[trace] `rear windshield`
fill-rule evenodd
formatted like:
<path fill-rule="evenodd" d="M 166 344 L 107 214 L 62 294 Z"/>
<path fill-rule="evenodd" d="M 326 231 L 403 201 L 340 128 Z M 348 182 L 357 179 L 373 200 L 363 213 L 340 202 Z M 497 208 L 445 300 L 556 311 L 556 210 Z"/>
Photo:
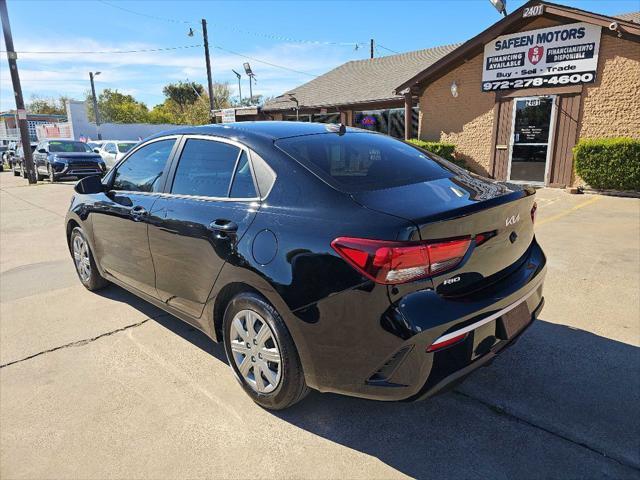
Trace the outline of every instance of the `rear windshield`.
<path fill-rule="evenodd" d="M 91 148 L 85 143 L 77 141 L 78 142 L 71 142 L 49 141 L 49 152 L 64 152 L 68 153 L 75 152 L 91 152 Z"/>
<path fill-rule="evenodd" d="M 334 133 L 320 134 L 286 138 L 276 141 L 276 146 L 341 190 L 351 192 L 389 188 L 447 177 L 451 175 L 450 171 L 418 149 L 385 135 L 349 132 L 341 136 Z"/>
<path fill-rule="evenodd" d="M 119 151 L 119 152 L 124 153 L 128 152 L 136 143 L 133 143 L 125 142 L 123 143 L 117 143 L 117 147 Z"/>

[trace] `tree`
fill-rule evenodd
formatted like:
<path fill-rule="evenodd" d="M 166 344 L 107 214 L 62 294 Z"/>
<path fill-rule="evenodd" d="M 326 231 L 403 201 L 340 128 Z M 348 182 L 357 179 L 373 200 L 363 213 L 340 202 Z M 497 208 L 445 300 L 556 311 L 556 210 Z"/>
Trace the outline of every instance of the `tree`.
<path fill-rule="evenodd" d="M 174 102 L 183 114 L 185 110 L 189 105 L 193 105 L 202 95 L 204 91 L 204 87 L 200 84 L 195 82 L 185 82 L 179 81 L 179 82 L 166 85 L 163 89 L 163 94 L 169 99 Z"/>
<path fill-rule="evenodd" d="M 228 108 L 232 105 L 231 102 L 231 95 L 229 85 L 226 81 L 225 83 L 214 83 L 213 87 L 214 103 L 214 109 L 221 109 Z"/>
<path fill-rule="evenodd" d="M 65 96 L 61 96 L 56 99 L 52 97 L 47 98 L 38 96 L 33 94 L 30 101 L 26 106 L 26 110 L 30 113 L 45 114 L 66 115 L 66 103 L 70 98 Z"/>
<path fill-rule="evenodd" d="M 149 114 L 149 121 L 153 123 L 168 123 L 192 125 L 207 124 L 211 122 L 209 98 L 203 86 L 194 82 L 180 82 L 169 84 L 162 89 L 166 97 L 163 103 L 154 107 Z M 232 105 L 229 85 L 225 83 L 214 83 L 213 89 L 214 95 L 214 109 L 228 108 Z"/>
<path fill-rule="evenodd" d="M 258 105 L 262 106 L 265 103 L 275 98 L 276 97 L 270 96 L 264 96 L 260 94 L 253 95 L 253 104 L 248 96 L 244 98 L 239 102 L 237 98 L 232 102 L 232 106 L 253 106 Z"/>
<path fill-rule="evenodd" d="M 98 108 L 100 112 L 100 118 L 102 123 L 146 123 L 149 119 L 149 110 L 145 104 L 136 100 L 130 95 L 120 93 L 118 90 L 104 89 L 98 96 Z M 93 96 L 88 92 L 86 99 L 88 116 L 91 121 L 95 121 L 95 114 L 93 110 Z"/>

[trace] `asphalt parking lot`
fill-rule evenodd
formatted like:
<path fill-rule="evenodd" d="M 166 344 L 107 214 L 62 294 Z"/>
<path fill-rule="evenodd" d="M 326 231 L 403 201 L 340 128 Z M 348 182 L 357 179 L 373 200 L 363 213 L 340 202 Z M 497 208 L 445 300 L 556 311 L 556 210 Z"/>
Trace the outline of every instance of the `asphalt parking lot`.
<path fill-rule="evenodd" d="M 173 317 L 113 286 L 97 294 L 86 291 L 76 277 L 64 237 L 63 219 L 72 190 L 72 182 L 32 186 L 7 171 L 0 175 L 0 468 L 1 478 L 398 478 L 407 476 L 421 478 L 640 478 L 640 200 L 569 194 L 556 190 L 539 190 L 538 238 L 549 258 L 545 308 L 540 319 L 514 347 L 451 392 L 421 403 L 382 403 L 313 392 L 304 402 L 283 413 L 271 413 L 256 406 L 240 389 L 225 362 L 223 348 Z"/>

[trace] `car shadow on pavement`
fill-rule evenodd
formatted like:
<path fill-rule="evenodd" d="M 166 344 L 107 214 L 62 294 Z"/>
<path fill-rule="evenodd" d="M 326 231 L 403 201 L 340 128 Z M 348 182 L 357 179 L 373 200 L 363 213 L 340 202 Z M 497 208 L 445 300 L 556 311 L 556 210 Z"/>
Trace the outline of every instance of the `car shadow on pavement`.
<path fill-rule="evenodd" d="M 514 346 L 503 353 L 488 367 L 475 372 L 453 391 L 417 403 L 379 402 L 314 391 L 300 403 L 284 411 L 271 413 L 282 420 L 323 438 L 374 457 L 396 470 L 414 478 L 460 477 L 521 478 L 592 478 L 606 476 L 617 478 L 637 478 L 640 467 L 639 449 L 640 423 L 640 349 L 578 329 L 538 320 Z M 227 363 L 223 346 L 212 341 L 202 332 L 118 287 L 112 286 L 99 292 L 105 297 L 131 305 L 156 322 L 222 362 Z"/>
<path fill-rule="evenodd" d="M 125 303 L 141 312 L 148 318 L 159 324 L 222 362 L 228 365 L 223 345 L 214 342 L 200 330 L 186 323 L 122 288 L 115 285 L 108 286 L 110 287 L 94 292 L 108 299 Z"/>
<path fill-rule="evenodd" d="M 639 450 L 640 428 L 640 349 L 583 331 L 538 320 L 513 348 L 507 350 L 491 365 L 476 372 L 453 391 L 417 403 L 386 403 L 313 392 L 304 401 L 288 410 L 274 413 L 278 417 L 314 434 L 377 458 L 391 467 L 415 478 L 459 477 L 556 478 L 593 478 L 605 475 L 637 477 L 640 466 Z"/>

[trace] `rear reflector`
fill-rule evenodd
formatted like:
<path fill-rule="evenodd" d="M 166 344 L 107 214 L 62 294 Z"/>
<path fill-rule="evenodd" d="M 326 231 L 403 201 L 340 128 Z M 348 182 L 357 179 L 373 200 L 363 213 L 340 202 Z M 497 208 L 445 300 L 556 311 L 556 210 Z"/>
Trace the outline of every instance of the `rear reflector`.
<path fill-rule="evenodd" d="M 471 241 L 471 237 L 425 242 L 406 242 L 386 241 L 346 237 L 338 237 L 331 244 L 332 248 L 363 275 L 380 284 L 399 284 L 423 278 L 449 270 L 458 265 L 464 257 L 469 248 Z"/>
<path fill-rule="evenodd" d="M 439 350 L 457 343 L 461 341 L 467 337 L 468 333 L 463 333 L 463 334 L 441 341 L 437 341 L 431 345 L 426 349 L 427 352 L 431 352 Z"/>

